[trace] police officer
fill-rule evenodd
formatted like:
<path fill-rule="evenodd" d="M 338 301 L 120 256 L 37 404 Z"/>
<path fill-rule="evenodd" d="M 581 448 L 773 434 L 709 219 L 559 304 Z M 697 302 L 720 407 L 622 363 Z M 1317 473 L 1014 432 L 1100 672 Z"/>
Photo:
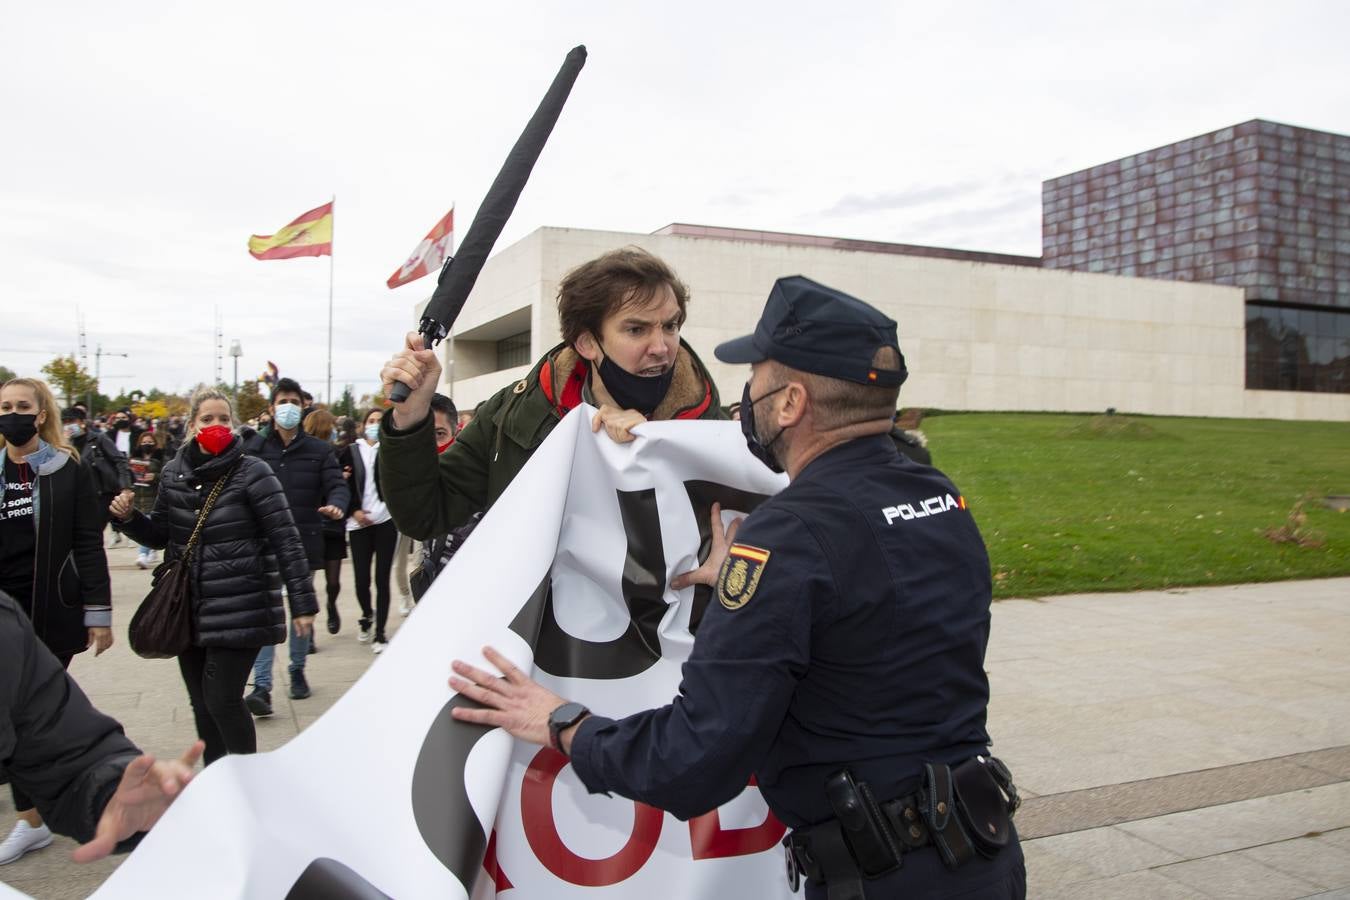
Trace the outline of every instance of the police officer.
<path fill-rule="evenodd" d="M 587 790 L 612 792 L 692 818 L 732 799 L 754 775 L 769 808 L 788 826 L 789 880 L 805 875 L 808 897 L 1024 897 L 1024 861 L 1011 820 L 1017 796 L 1006 769 L 988 754 L 988 685 L 983 665 L 990 624 L 991 584 L 986 550 L 964 498 L 945 475 L 901 457 L 889 435 L 899 387 L 907 375 L 893 321 L 856 298 L 799 276 L 776 282 L 754 334 L 724 343 L 715 350 L 720 361 L 753 366 L 740 407 L 748 447 L 769 468 L 789 473 L 790 486 L 722 533 L 720 510 L 713 508 L 713 547 L 706 564 L 671 581 L 677 589 L 699 582 L 716 587 L 673 703 L 615 721 L 563 700 L 534 682 L 491 647 L 484 654 L 504 679 L 457 660 L 450 686 L 487 708 L 455 708 L 459 719 L 506 728 L 512 735 L 566 752 Z"/>

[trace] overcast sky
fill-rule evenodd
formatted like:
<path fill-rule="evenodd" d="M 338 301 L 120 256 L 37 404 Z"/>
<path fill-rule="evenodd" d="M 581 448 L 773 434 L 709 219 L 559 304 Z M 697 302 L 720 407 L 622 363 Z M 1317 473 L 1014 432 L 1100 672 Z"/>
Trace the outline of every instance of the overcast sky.
<path fill-rule="evenodd" d="M 329 259 L 256 262 L 245 251 L 249 234 L 271 234 L 299 214 L 337 195 L 334 383 L 369 392 L 433 280 L 390 291 L 383 283 L 453 201 L 462 236 L 487 186 L 571 46 L 586 43 L 590 59 L 498 248 L 543 225 L 648 232 L 677 221 L 1039 255 L 1041 180 L 1256 117 L 1350 134 L 1350 2 L 937 3 L 931 2 L 617 2 L 151 3 L 68 2 L 8 4 L 0 34 L 0 364 L 31 375 L 54 354 L 76 349 L 77 307 L 87 323 L 89 346 L 130 355 L 103 359 L 104 392 L 135 386 L 181 390 L 214 376 L 214 317 L 219 308 L 225 340 L 242 342 L 239 378 L 256 377 L 270 358 L 321 396 L 325 374 Z"/>

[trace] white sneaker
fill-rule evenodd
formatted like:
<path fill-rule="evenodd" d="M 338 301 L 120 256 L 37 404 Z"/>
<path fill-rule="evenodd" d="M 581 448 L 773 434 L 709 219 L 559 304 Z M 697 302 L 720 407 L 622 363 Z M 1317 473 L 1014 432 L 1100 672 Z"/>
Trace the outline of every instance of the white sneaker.
<path fill-rule="evenodd" d="M 405 617 L 409 615 L 413 608 L 413 602 L 411 596 L 402 598 L 399 610 L 401 616 Z"/>
<path fill-rule="evenodd" d="M 358 639 L 359 643 L 367 643 L 371 642 L 373 635 L 373 626 L 361 627 Z"/>
<path fill-rule="evenodd" d="M 15 862 L 28 852 L 48 847 L 53 841 L 53 834 L 45 824 L 34 828 L 25 821 L 20 820 L 3 842 L 0 842 L 0 866 Z"/>
<path fill-rule="evenodd" d="M 372 652 L 376 655 L 380 654 L 387 648 L 387 642 L 377 638 L 372 644 Z"/>
<path fill-rule="evenodd" d="M 143 570 L 149 569 L 151 563 L 150 559 L 141 555 L 137 560 L 137 567 Z"/>

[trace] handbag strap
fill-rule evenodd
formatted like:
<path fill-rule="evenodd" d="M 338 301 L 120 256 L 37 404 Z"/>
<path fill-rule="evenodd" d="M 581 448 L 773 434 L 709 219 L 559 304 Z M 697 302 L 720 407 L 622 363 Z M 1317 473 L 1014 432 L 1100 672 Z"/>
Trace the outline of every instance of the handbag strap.
<path fill-rule="evenodd" d="M 238 461 L 230 469 L 216 480 L 207 498 L 198 514 L 194 528 L 183 554 L 183 559 L 185 563 L 189 560 L 198 541 L 206 519 L 217 500 L 224 487 L 239 466 Z"/>

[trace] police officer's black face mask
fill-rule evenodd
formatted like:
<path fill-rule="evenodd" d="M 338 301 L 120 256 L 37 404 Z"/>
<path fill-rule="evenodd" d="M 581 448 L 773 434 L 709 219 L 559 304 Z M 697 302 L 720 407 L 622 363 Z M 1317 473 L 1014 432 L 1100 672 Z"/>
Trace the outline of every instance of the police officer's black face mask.
<path fill-rule="evenodd" d="M 675 367 L 673 362 L 661 376 L 641 376 L 630 373 L 614 362 L 597 339 L 602 355 L 598 368 L 598 373 L 605 387 L 619 406 L 624 409 L 633 409 L 650 418 L 665 397 L 672 383 Z"/>
<path fill-rule="evenodd" d="M 766 441 L 759 435 L 755 420 L 755 404 L 785 389 L 788 385 L 783 385 L 762 395 L 755 399 L 751 399 L 750 384 L 748 380 L 744 387 L 740 408 L 740 425 L 749 451 L 773 472 L 782 474 L 785 470 L 772 451 L 772 447 L 782 435 L 785 429 L 781 428 L 774 436 Z"/>

